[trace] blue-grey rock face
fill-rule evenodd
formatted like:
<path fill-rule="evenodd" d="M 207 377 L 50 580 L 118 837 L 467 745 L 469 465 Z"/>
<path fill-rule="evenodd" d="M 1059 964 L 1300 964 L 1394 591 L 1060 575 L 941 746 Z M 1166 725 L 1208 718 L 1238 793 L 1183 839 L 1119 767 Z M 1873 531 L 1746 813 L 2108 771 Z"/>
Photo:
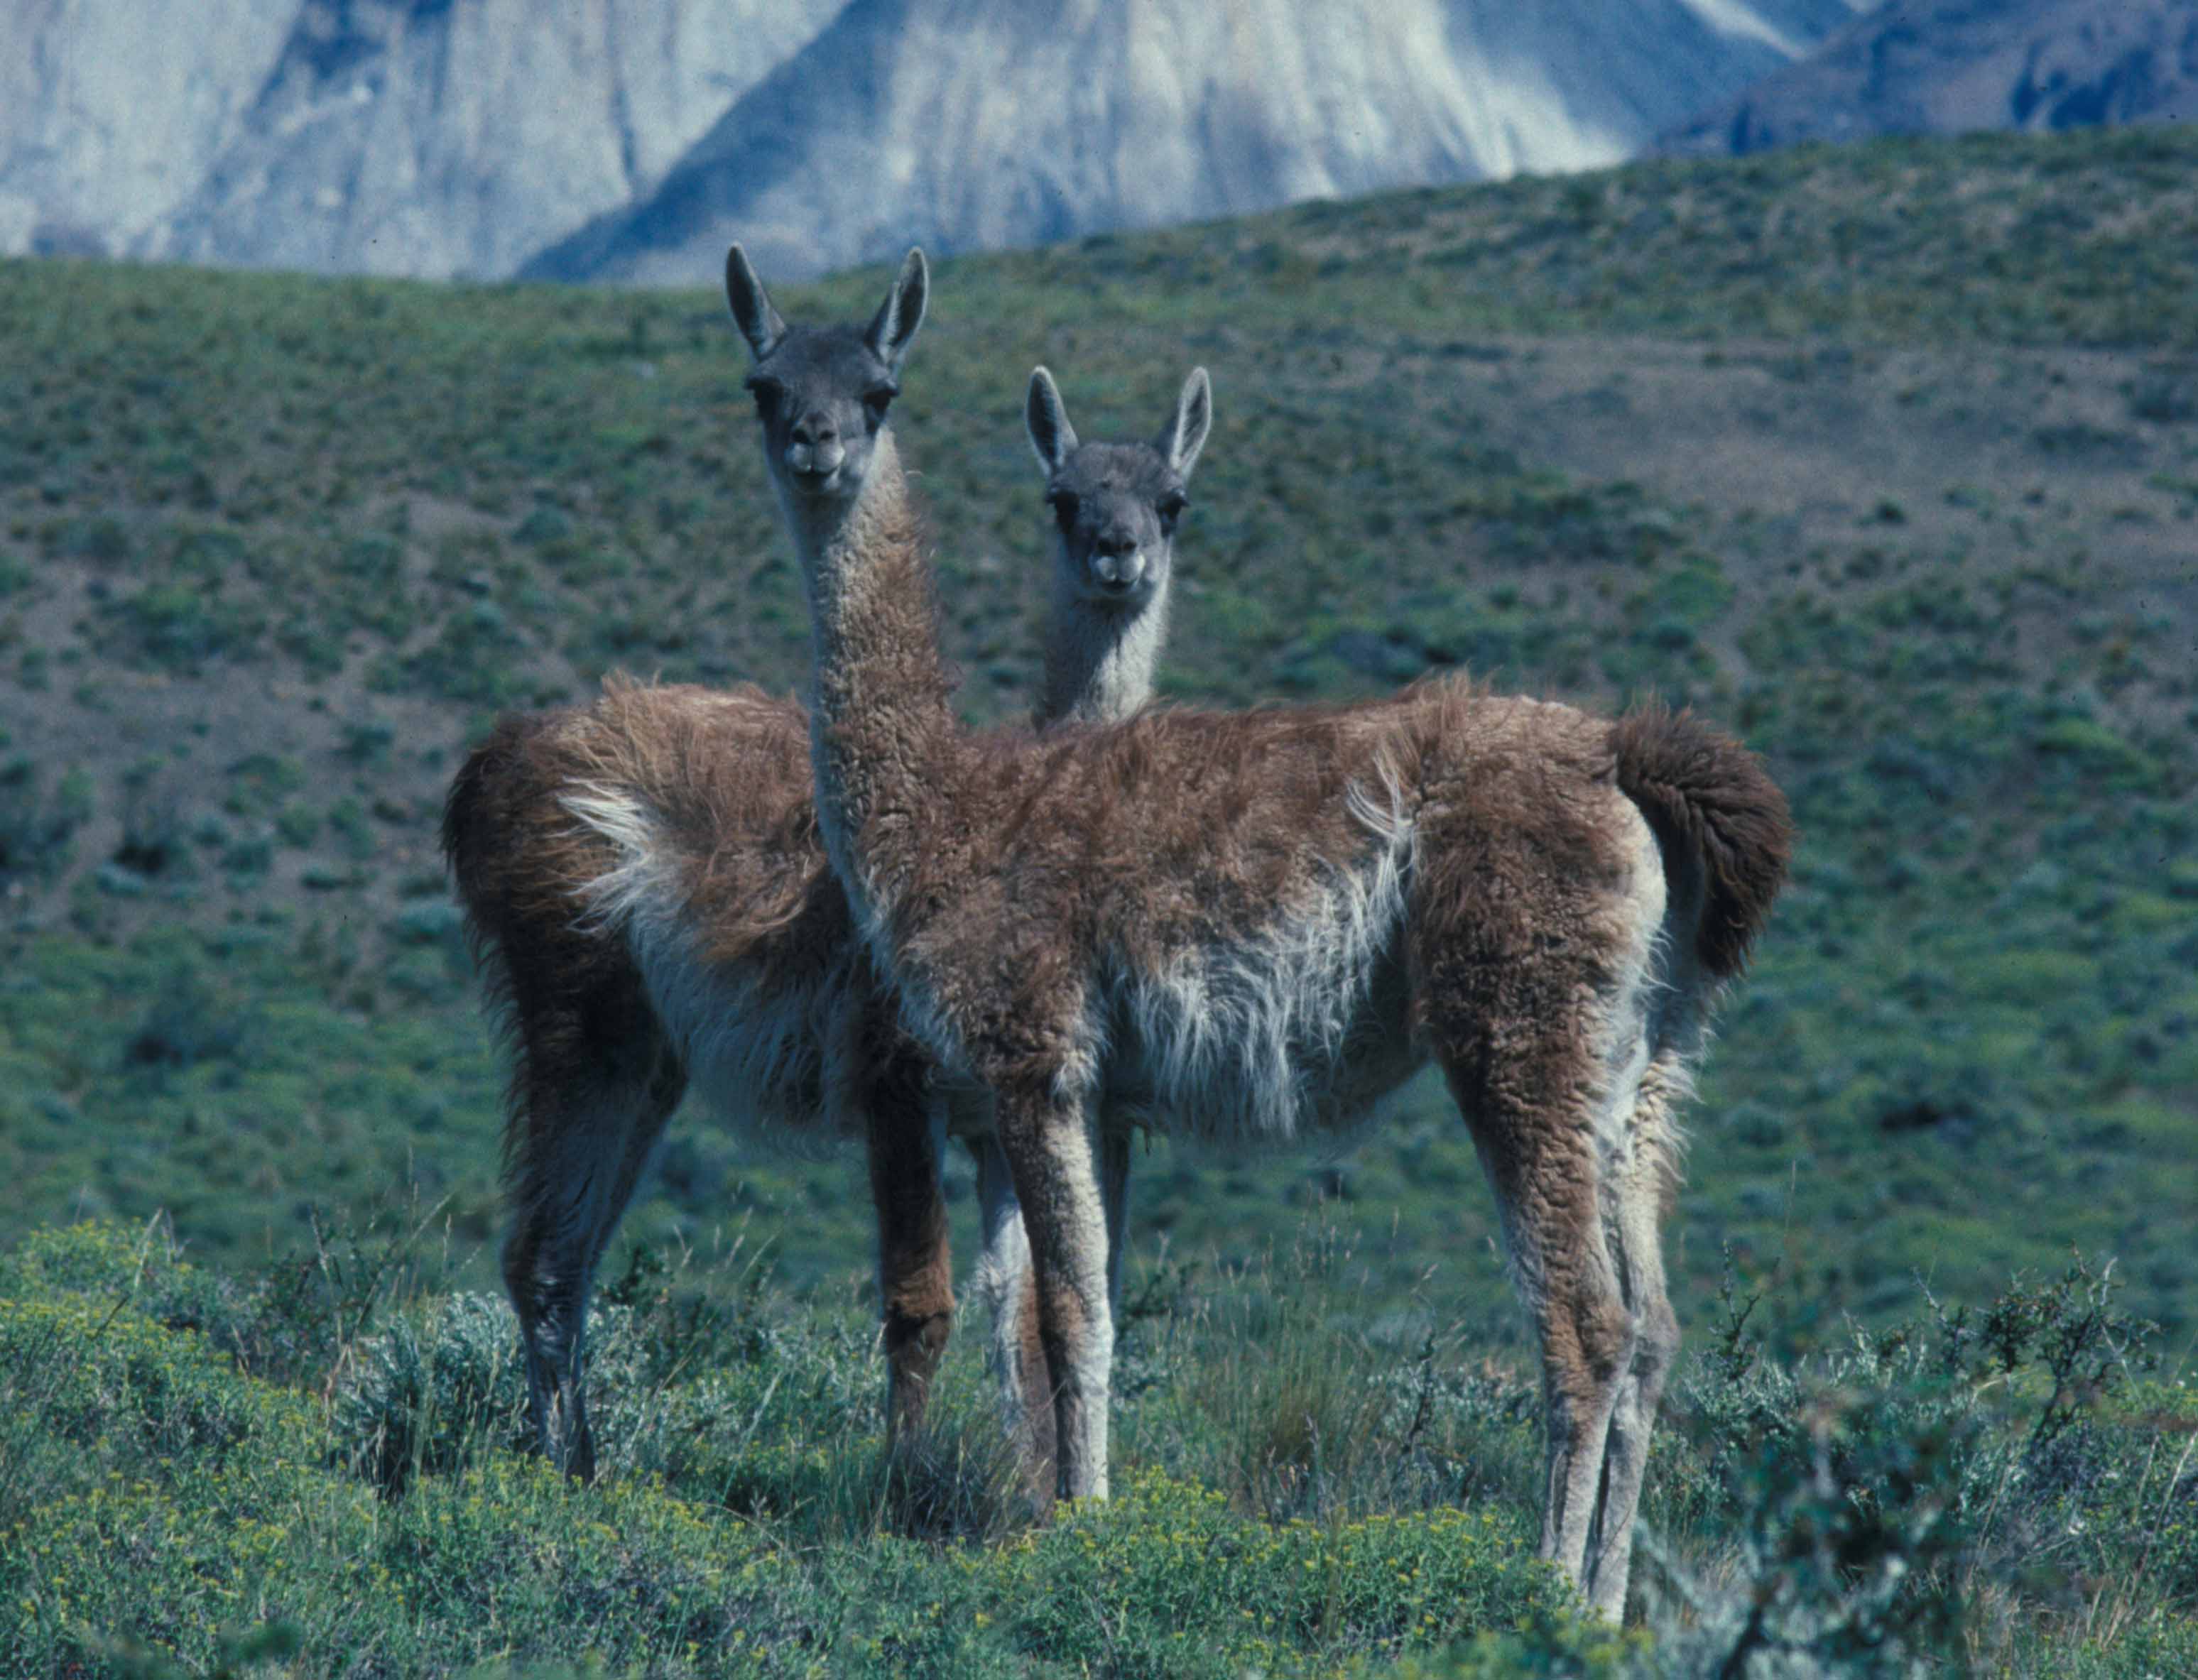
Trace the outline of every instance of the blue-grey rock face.
<path fill-rule="evenodd" d="M 67 249 L 237 265 L 438 276 L 530 274 L 693 282 L 711 276 L 736 232 L 775 273 L 797 273 L 892 253 L 912 239 L 949 252 L 1247 211 L 1317 195 L 1605 164 L 1804 53 L 1851 15 L 1847 0 L 0 0 L 0 253 Z"/>
<path fill-rule="evenodd" d="M 732 108 L 655 191 L 545 252 L 528 271 L 551 276 L 690 282 L 736 232 L 771 272 L 800 272 L 893 255 L 910 240 L 947 252 L 1239 212 L 1314 196 L 1600 165 L 1620 160 L 1689 112 L 1797 57 L 1852 14 L 1844 0 L 1580 0 L 1532 7 L 1508 0 L 854 0 L 829 28 Z"/>
<path fill-rule="evenodd" d="M 1946 133 L 1988 129 L 2054 130 L 2078 126 L 2198 119 L 2198 0 L 1896 0 L 1838 32 L 1811 55 L 1697 115 L 1664 138 L 1660 149 L 1683 154 L 1743 153 L 1811 140 L 1843 140 L 1887 133 Z"/>
<path fill-rule="evenodd" d="M 228 264 L 422 276 L 504 276 L 544 244 L 650 188 L 740 95 L 828 23 L 839 0 L 0 0 L 8 40 L 30 45 L 0 76 L 0 250 L 60 246 Z"/>
<path fill-rule="evenodd" d="M 199 189 L 215 159 L 236 134 L 281 52 L 298 9 L 298 0 L 195 0 L 189 7 L 117 3 L 117 0 L 0 0 L 0 253 L 45 249 L 125 252 L 159 240 L 170 218 Z"/>

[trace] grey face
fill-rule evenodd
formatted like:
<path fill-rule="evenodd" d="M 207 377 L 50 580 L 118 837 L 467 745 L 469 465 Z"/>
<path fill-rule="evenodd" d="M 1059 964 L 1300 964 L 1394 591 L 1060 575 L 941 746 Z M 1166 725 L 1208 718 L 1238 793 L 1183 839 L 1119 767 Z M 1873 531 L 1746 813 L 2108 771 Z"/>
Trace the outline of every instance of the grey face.
<path fill-rule="evenodd" d="M 862 486 L 898 387 L 898 371 L 923 317 L 927 294 L 927 271 L 921 251 L 912 250 L 870 327 L 791 328 L 780 317 L 737 244 L 728 253 L 726 279 L 729 305 L 756 363 L 746 383 L 756 404 L 767 463 L 782 493 L 799 503 L 821 504 L 853 497 Z"/>
<path fill-rule="evenodd" d="M 1210 387 L 1204 369 L 1195 369 L 1186 382 L 1175 414 L 1154 443 L 1079 443 L 1050 374 L 1041 367 L 1032 375 L 1026 413 L 1032 442 L 1046 472 L 1045 497 L 1059 533 L 1058 559 L 1063 582 L 1080 600 L 1133 611 L 1148 605 L 1168 581 L 1177 523 L 1188 506 L 1187 481 L 1211 424 Z"/>
<path fill-rule="evenodd" d="M 1168 575 L 1177 521 L 1189 503 L 1183 481 L 1148 445 L 1094 443 L 1082 445 L 1048 477 L 1045 495 L 1060 533 L 1061 559 L 1068 582 L 1084 598 L 1140 607 L 1158 591 Z"/>

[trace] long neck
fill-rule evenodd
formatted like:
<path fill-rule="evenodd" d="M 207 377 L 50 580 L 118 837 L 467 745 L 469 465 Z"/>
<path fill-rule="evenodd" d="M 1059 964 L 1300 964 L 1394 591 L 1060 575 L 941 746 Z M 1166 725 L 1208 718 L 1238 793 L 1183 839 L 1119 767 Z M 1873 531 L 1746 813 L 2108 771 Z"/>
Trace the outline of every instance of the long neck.
<path fill-rule="evenodd" d="M 804 519 L 789 503 L 787 519 L 800 555 L 812 619 L 811 741 L 818 821 L 828 852 L 863 926 L 874 932 L 886 922 L 918 862 L 928 813 L 946 782 L 960 733 L 951 702 L 956 683 L 939 651 L 932 575 L 890 432 L 877 439 L 861 491 L 837 516 Z"/>
<path fill-rule="evenodd" d="M 1065 720 L 1108 724 L 1126 718 L 1148 701 L 1154 691 L 1154 672 L 1166 631 L 1168 583 L 1165 578 L 1150 600 L 1135 610 L 1112 611 L 1079 595 L 1057 569 L 1045 649 L 1044 688 L 1036 716 L 1040 726 Z"/>

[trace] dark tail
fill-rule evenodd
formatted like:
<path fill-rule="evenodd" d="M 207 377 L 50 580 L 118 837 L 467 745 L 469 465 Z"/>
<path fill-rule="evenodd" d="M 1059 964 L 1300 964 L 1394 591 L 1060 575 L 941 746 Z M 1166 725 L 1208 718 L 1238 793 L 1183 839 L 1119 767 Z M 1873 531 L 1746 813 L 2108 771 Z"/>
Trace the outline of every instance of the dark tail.
<path fill-rule="evenodd" d="M 497 820 L 504 812 L 509 771 L 526 719 L 501 718 L 489 737 L 472 751 L 453 780 L 445 801 L 440 836 L 443 852 L 479 956 L 481 941 L 493 935 L 483 922 L 492 920 L 494 852 L 492 836 L 501 831 Z"/>
<path fill-rule="evenodd" d="M 509 713 L 498 718 L 488 736 L 473 749 L 454 778 L 445 801 L 440 834 L 442 851 L 468 917 L 494 921 L 487 913 L 515 861 L 509 854 L 515 838 L 526 833 L 526 818 L 539 801 L 543 776 L 535 765 L 540 740 L 552 733 L 561 712 Z"/>
<path fill-rule="evenodd" d="M 530 751 L 552 730 L 559 713 L 506 714 L 471 752 L 452 781 L 445 804 L 439 837 L 462 916 L 464 930 L 490 1015 L 508 1032 L 516 1027 L 522 985 L 531 995 L 562 984 L 575 964 L 552 962 L 558 954 L 540 949 L 544 919 L 535 906 L 544 892 L 539 846 L 527 844 L 539 823 L 532 821 L 542 805 L 543 778 Z M 515 1091 L 526 1059 L 515 1054 Z M 541 970 L 522 977 L 521 967 Z"/>
<path fill-rule="evenodd" d="M 1660 702 L 1634 708 L 1612 725 L 1609 739 L 1619 787 L 1643 813 L 1669 857 L 1676 848 L 1698 869 L 1704 894 L 1696 940 L 1698 957 L 1710 975 L 1724 980 L 1740 973 L 1786 874 L 1794 837 L 1788 802 L 1755 754 L 1684 711 L 1675 713 Z"/>

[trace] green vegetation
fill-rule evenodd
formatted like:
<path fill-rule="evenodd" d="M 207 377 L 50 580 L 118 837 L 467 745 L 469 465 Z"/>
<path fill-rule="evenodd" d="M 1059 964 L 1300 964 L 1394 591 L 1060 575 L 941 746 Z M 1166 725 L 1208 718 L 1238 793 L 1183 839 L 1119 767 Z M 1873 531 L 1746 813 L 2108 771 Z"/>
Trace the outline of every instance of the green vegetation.
<path fill-rule="evenodd" d="M 1350 1254 L 1316 1231 L 1291 1253 L 1209 1289 L 1149 1292 L 1128 1328 L 1117 1498 L 1032 1527 L 971 1375 L 951 1382 L 929 1436 L 893 1455 L 880 1442 L 868 1328 L 848 1304 L 776 1290 L 737 1253 L 698 1270 L 646 1254 L 611 1289 L 592 1375 L 613 1474 L 581 1489 L 512 1450 L 526 1435 L 512 1320 L 500 1299 L 441 1291 L 440 1261 L 417 1242 L 330 1236 L 305 1268 L 219 1275 L 188 1264 L 160 1225 L 43 1230 L 0 1262 L 0 1660 L 12 1674 L 196 1672 L 265 1663 L 294 1672 L 446 1673 L 491 1659 L 525 1671 L 548 1658 L 644 1673 L 1140 1674 L 1402 1674 L 1689 1676 L 1760 1654 L 1853 1671 L 1909 1673 L 1955 1657 L 2017 1675 L 2165 1672 L 2197 1652 L 2198 1538 L 2187 1462 L 2198 1393 L 2149 1375 L 2148 1328 L 2124 1317 L 2108 1282 L 2080 1269 L 1967 1314 L 1936 1309 L 1817 1358 L 1769 1352 L 1754 1299 L 1727 1293 L 1709 1352 L 1677 1395 L 1644 1510 L 1644 1631 L 1625 1636 L 1581 1619 L 1565 1585 L 1530 1556 L 1535 1410 L 1509 1377 L 1456 1375 L 1453 1347 L 1400 1348 L 1348 1328 Z"/>
<path fill-rule="evenodd" d="M 761 1665 L 1158 1672 L 1320 1671 L 1403 1658 L 1425 1675 L 1685 1664 L 1769 1581 L 1763 1636 L 1845 1663 L 1873 1638 L 2032 1673 L 2172 1673 L 2192 1665 L 2188 1397 L 2162 1379 L 2088 1380 L 2066 1421 L 2049 1340 L 2084 1313 L 2038 1283 L 2096 1254 L 2174 1373 L 2198 1330 L 2198 131 L 1891 143 L 1387 197 L 944 265 L 897 421 L 933 517 L 969 715 L 1019 712 L 1038 672 L 1042 515 L 1019 413 L 1028 366 L 1051 364 L 1088 434 L 1149 431 L 1191 362 L 1213 369 L 1219 421 L 1185 528 L 1166 691 L 1190 702 L 1367 694 L 1437 668 L 1608 706 L 1648 692 L 1695 704 L 1765 752 L 1804 828 L 1795 878 L 1712 1054 L 1668 1248 L 1690 1352 L 1653 1503 L 1652 1651 L 1582 1629 L 1517 1552 L 1539 1456 L 1486 1190 L 1440 1090 L 1417 1084 L 1335 1160 L 1221 1160 L 1158 1146 L 1138 1161 L 1121 1503 L 1031 1539 L 1003 1485 L 966 1332 L 936 1452 L 883 1462 L 867 1322 L 869 1225 L 852 1161 L 788 1161 L 688 1113 L 606 1269 L 627 1281 L 601 1355 L 617 1483 L 580 1494 L 512 1460 L 514 1374 L 493 1294 L 498 1073 L 433 847 L 438 802 L 462 750 L 497 707 L 583 699 L 607 668 L 791 689 L 806 663 L 805 616 L 754 456 L 738 352 L 714 295 L 405 285 L 47 262 L 0 264 L 0 1239 L 21 1243 L 5 1289 L 14 1433 L 0 1457 L 2 1606 L 41 1545 L 106 1548 L 63 1617 L 48 1596 L 0 1668 L 130 1667 L 133 1638 L 205 1672 L 265 1637 L 396 1671 L 580 1655 L 555 1636 L 585 1621 L 608 1671 L 734 1665 L 733 1625 L 777 1653 Z M 63 1276 L 61 1223 L 160 1211 L 204 1269 Z M 1727 1265 L 1777 1283 L 1761 1351 L 1713 1333 Z M 2037 1322 L 2000 1376 L 1958 1330 L 2012 1299 Z M 781 294 L 794 317 L 867 311 L 875 271 Z M 1351 1598 L 1369 1547 L 1442 1589 Z M 330 1235 L 369 1227 L 414 1234 L 392 1271 Z M 1217 1569 L 1195 1610 L 1202 1621 L 1167 1599 L 1191 1553 Z M 1275 1257 L 1308 1214 L 1335 1235 L 1327 1259 Z M 1901 1491 L 1893 1507 L 1838 1500 L 1865 1479 Z"/>

